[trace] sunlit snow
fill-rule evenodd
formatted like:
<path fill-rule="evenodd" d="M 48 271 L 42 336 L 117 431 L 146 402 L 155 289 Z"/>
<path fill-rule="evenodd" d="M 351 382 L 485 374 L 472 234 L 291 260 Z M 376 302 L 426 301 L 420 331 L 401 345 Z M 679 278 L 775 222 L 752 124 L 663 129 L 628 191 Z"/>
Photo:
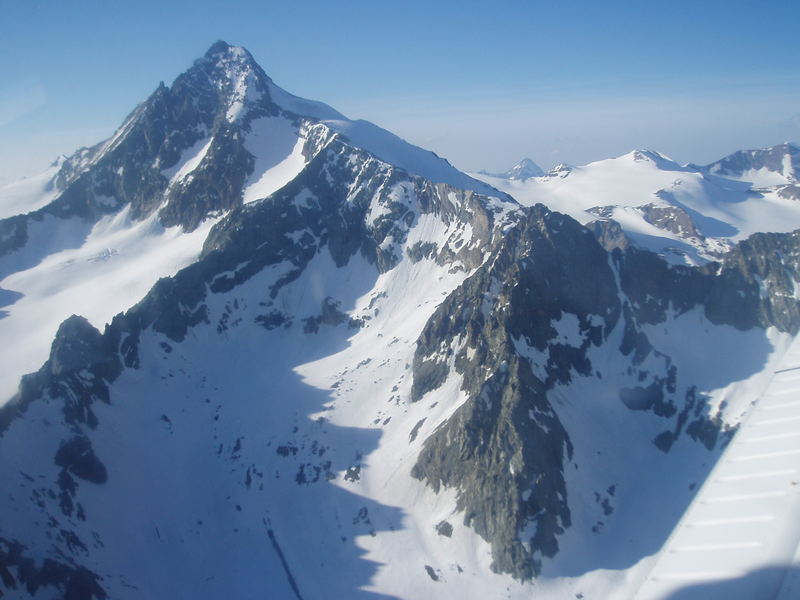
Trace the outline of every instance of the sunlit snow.
<path fill-rule="evenodd" d="M 5 403 L 16 390 L 20 375 L 37 370 L 48 357 L 50 345 L 60 323 L 72 314 L 84 315 L 100 330 L 117 313 L 125 310 L 140 300 L 159 278 L 173 274 L 196 259 L 208 232 L 216 220 L 210 219 L 188 235 L 180 227 L 164 228 L 159 224 L 157 214 L 138 222 L 130 220 L 127 207 L 116 214 L 105 217 L 96 224 L 80 246 L 51 254 L 35 266 L 12 274 L 0 281 L 0 287 L 23 295 L 11 305 L 3 308 L 6 313 L 0 320 L 0 337 L 15 343 L 4 346 L 0 374 L 0 397 Z"/>
<path fill-rule="evenodd" d="M 244 184 L 243 202 L 248 203 L 266 197 L 282 187 L 297 176 L 306 164 L 306 159 L 302 152 L 305 139 L 291 122 L 281 117 L 263 117 L 252 122 L 250 132 L 245 140 L 245 147 L 255 158 L 255 168 Z"/>

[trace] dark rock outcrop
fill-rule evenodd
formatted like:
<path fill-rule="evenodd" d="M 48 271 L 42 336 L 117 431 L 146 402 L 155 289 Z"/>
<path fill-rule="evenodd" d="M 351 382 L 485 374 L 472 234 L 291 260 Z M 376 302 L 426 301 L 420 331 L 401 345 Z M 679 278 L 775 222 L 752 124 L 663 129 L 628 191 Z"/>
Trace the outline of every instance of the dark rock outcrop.
<path fill-rule="evenodd" d="M 588 350 L 603 345 L 620 322 L 624 333 L 618 352 L 630 360 L 629 372 L 637 374 L 636 384 L 620 390 L 620 401 L 632 410 L 651 412 L 675 426 L 654 440 L 655 446 L 666 452 L 682 431 L 711 449 L 732 433 L 717 415 L 709 417 L 705 399 L 677 385 L 677 371 L 671 359 L 653 347 L 641 326 L 659 324 L 700 305 L 711 322 L 746 329 L 772 326 L 794 334 L 800 326 L 798 303 L 791 290 L 799 277 L 798 233 L 756 235 L 740 245 L 721 262 L 699 268 L 670 266 L 652 252 L 616 246 L 610 257 L 587 230 L 568 218 L 535 206 L 489 251 L 491 257 L 440 306 L 420 336 L 415 356 L 412 401 L 438 389 L 452 374 L 460 375 L 468 400 L 426 440 L 412 473 L 435 489 L 454 487 L 465 521 L 492 545 L 493 568 L 525 580 L 538 574 L 543 556 L 552 556 L 558 551 L 558 537 L 570 524 L 570 509 L 563 473 L 571 455 L 571 442 L 547 393 L 550 389 L 569 384 L 574 376 L 595 376 Z M 563 343 L 554 325 L 570 314 L 577 322 L 580 340 Z M 649 356 L 662 366 L 657 374 L 640 367 Z M 539 357 L 535 364 L 519 345 L 521 341 Z M 536 531 L 530 539 L 521 539 L 523 531 Z"/>

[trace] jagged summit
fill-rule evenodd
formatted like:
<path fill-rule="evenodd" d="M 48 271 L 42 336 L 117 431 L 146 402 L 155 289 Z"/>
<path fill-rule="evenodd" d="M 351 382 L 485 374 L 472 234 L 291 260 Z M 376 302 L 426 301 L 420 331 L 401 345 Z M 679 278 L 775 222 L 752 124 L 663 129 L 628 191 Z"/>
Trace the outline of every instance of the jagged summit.
<path fill-rule="evenodd" d="M 506 178 L 510 179 L 523 180 L 533 177 L 538 177 L 544 175 L 544 171 L 535 163 L 529 158 L 524 158 L 505 173 Z"/>
<path fill-rule="evenodd" d="M 556 165 L 546 173 L 546 176 L 551 177 L 566 177 L 574 168 L 573 166 L 566 163 L 560 163 Z"/>
<path fill-rule="evenodd" d="M 195 61 L 195 65 L 207 61 L 220 66 L 236 64 L 242 66 L 246 66 L 255 70 L 261 71 L 261 67 L 257 63 L 252 55 L 247 49 L 242 46 L 234 46 L 222 40 L 219 40 L 210 46 L 203 56 Z"/>
<path fill-rule="evenodd" d="M 219 105 L 225 109 L 225 118 L 229 121 L 248 118 L 250 111 L 260 108 L 260 112 L 275 112 L 275 106 L 269 93 L 269 88 L 272 82 L 250 53 L 243 47 L 230 45 L 222 40 L 212 45 L 202 58 L 196 60 L 192 67 L 176 79 L 171 89 L 173 93 L 194 95 L 215 91 L 219 97 Z"/>
<path fill-rule="evenodd" d="M 232 45 L 223 40 L 219 40 L 212 44 L 203 56 L 194 61 L 194 66 L 202 65 L 204 63 L 209 63 L 217 67 L 224 68 L 230 68 L 234 67 L 242 69 L 248 69 L 258 73 L 258 75 L 270 81 L 271 80 L 256 61 L 252 54 L 243 46 Z"/>
<path fill-rule="evenodd" d="M 147 100 L 138 105 L 109 139 L 55 162 L 45 174 L 15 187 L 3 188 L 5 214 L 0 214 L 0 276 L 35 267 L 51 254 L 73 252 L 62 259 L 69 268 L 50 272 L 46 262 L 37 267 L 58 283 L 61 293 L 84 284 L 79 265 L 102 259 L 130 265 L 130 274 L 115 301 L 71 308 L 68 302 L 45 309 L 30 309 L 31 322 L 0 319 L 0 335 L 12 340 L 41 329 L 43 341 L 15 354 L 5 362 L 15 364 L 14 375 L 0 380 L 0 395 L 14 392 L 18 377 L 40 363 L 59 322 L 78 309 L 85 312 L 97 326 L 141 297 L 159 277 L 172 274 L 197 256 L 209 229 L 234 209 L 269 198 L 294 180 L 308 178 L 307 170 L 334 141 L 342 154 L 361 157 L 365 152 L 390 168 L 426 178 L 430 182 L 507 198 L 495 189 L 467 176 L 433 153 L 412 145 L 371 123 L 351 120 L 323 103 L 298 98 L 275 85 L 246 49 L 218 41 L 170 85 L 160 84 Z M 49 303 L 49 296 L 27 291 L 23 304 Z M 148 276 L 133 277 L 141 262 Z M 53 223 L 51 231 L 41 223 Z M 92 232 L 100 221 L 106 224 Z M 70 279 L 63 275 L 76 270 Z"/>
<path fill-rule="evenodd" d="M 218 40 L 213 43 L 205 53 L 204 57 L 208 59 L 213 59 L 216 57 L 230 53 L 234 48 L 241 53 L 246 53 L 246 55 L 252 57 L 247 50 L 242 47 L 235 47 L 223 40 Z"/>
<path fill-rule="evenodd" d="M 244 47 L 231 45 L 224 41 L 218 41 L 212 45 L 203 57 L 195 61 L 193 67 L 177 79 L 176 84 L 183 76 L 190 80 L 198 76 L 207 77 L 223 96 L 229 98 L 229 105 L 233 107 L 228 116 L 229 120 L 234 120 L 249 108 L 260 105 L 264 110 L 277 109 L 297 116 L 321 120 L 340 119 L 346 120 L 345 116 L 324 103 L 297 97 L 276 85 L 255 60 L 251 53 Z"/>
<path fill-rule="evenodd" d="M 543 176 L 545 173 L 536 163 L 529 158 L 524 158 L 508 170 L 502 173 L 490 173 L 486 171 L 480 171 L 481 174 L 501 179 L 523 181 L 530 178 Z"/>
<path fill-rule="evenodd" d="M 496 196 L 498 191 L 465 175 L 434 154 L 417 147 L 366 121 L 353 121 L 324 103 L 297 97 L 277 86 L 245 48 L 218 41 L 170 85 L 160 84 L 147 100 L 138 105 L 109 139 L 90 148 L 81 149 L 65 160 L 49 185 L 55 190 L 53 203 L 41 209 L 46 213 L 94 219 L 129 206 L 131 217 L 138 221 L 156 213 L 164 226 L 180 225 L 191 231 L 209 217 L 245 202 L 265 197 L 296 175 L 319 147 L 316 142 L 305 149 L 297 145 L 317 125 L 314 136 L 324 140 L 338 134 L 345 137 L 349 143 L 399 167 L 432 180 Z M 16 248 L 22 240 L 19 233 L 0 241 L 0 251 Z M 273 141 L 281 150 L 267 149 Z"/>

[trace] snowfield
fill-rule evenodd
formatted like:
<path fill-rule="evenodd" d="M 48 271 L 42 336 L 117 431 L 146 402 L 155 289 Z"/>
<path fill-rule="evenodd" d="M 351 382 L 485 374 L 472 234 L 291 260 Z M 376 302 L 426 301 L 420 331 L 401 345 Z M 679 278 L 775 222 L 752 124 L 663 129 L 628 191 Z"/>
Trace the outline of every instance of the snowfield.
<path fill-rule="evenodd" d="M 543 176 L 518 180 L 477 173 L 471 175 L 508 194 L 526 206 L 541 203 L 554 210 L 568 215 L 585 225 L 602 218 L 616 220 L 635 244 L 661 254 L 668 260 L 681 264 L 701 264 L 715 258 L 715 254 L 728 248 L 731 242 L 740 241 L 757 232 L 792 232 L 800 223 L 800 202 L 780 196 L 780 187 L 791 182 L 783 174 L 763 169 L 758 173 L 748 171 L 734 175 L 716 175 L 713 168 L 707 174 L 692 166 L 682 166 L 657 152 L 637 150 L 619 157 L 595 162 L 582 166 L 553 171 Z M 653 223 L 642 209 L 649 205 L 659 208 L 677 208 L 689 217 L 697 231 L 680 231 Z"/>
<path fill-rule="evenodd" d="M 52 166 L 38 175 L 22 179 L 0 187 L 0 219 L 11 217 L 15 215 L 30 212 L 47 205 L 54 199 L 59 192 L 53 184 L 53 179 L 61 167 L 61 161 L 56 161 Z"/>
<path fill-rule="evenodd" d="M 169 276 L 196 260 L 209 230 L 218 219 L 211 218 L 195 231 L 187 234 L 179 227 L 165 228 L 159 224 L 156 214 L 142 221 L 132 222 L 125 207 L 117 214 L 103 218 L 86 233 L 87 225 L 76 219 L 60 224 L 58 235 L 73 239 L 66 249 L 47 254 L 33 266 L 7 275 L 0 282 L 0 289 L 13 291 L 15 300 L 0 309 L 0 338 L 16 341 L 13 345 L 4 345 L 0 370 L 0 396 L 4 404 L 15 393 L 21 375 L 37 370 L 48 357 L 50 345 L 61 322 L 73 314 L 81 314 L 101 330 L 115 314 L 125 310 L 140 300 L 159 278 Z M 4 258 L 0 265 L 6 265 L 20 259 L 13 254 Z M 27 246 L 19 253 L 36 253 L 36 247 Z M 56 218 L 49 223 L 55 225 Z"/>
<path fill-rule="evenodd" d="M 251 130 L 245 142 L 245 146 L 256 158 L 256 164 L 245 185 L 243 193 L 243 202 L 248 203 L 269 196 L 297 176 L 307 164 L 302 152 L 306 138 L 286 119 L 281 117 L 262 117 L 251 124 Z"/>

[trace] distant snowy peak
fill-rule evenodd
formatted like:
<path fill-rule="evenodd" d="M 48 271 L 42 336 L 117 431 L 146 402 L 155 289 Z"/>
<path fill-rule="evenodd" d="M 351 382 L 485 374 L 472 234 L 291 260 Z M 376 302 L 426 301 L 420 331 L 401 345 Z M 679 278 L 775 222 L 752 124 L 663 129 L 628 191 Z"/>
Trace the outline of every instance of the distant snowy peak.
<path fill-rule="evenodd" d="M 574 167 L 565 163 L 560 163 L 549 170 L 544 176 L 548 178 L 565 178 L 573 171 Z"/>
<path fill-rule="evenodd" d="M 538 177 L 544 175 L 544 171 L 535 163 L 530 158 L 524 158 L 504 174 L 506 178 L 510 179 L 523 180 L 533 177 Z"/>
<path fill-rule="evenodd" d="M 782 174 L 795 173 L 792 157 L 798 150 L 789 144 L 767 151 L 739 152 L 739 173 L 746 173 L 745 177 L 722 176 L 723 167 L 733 164 L 732 159 L 723 159 L 715 169 L 719 175 L 710 174 L 711 167 L 679 164 L 657 151 L 637 149 L 620 156 L 573 168 L 561 164 L 543 177 L 515 180 L 480 173 L 475 175 L 509 194 L 525 207 L 541 203 L 553 210 L 567 214 L 590 228 L 607 248 L 632 245 L 656 252 L 672 263 L 694 265 L 717 259 L 735 242 L 757 232 L 787 232 L 795 229 L 800 221 L 800 187 Z M 767 186 L 754 184 L 753 173 L 777 178 L 771 189 L 753 189 Z M 764 170 L 770 165 L 784 169 L 780 172 Z"/>
<path fill-rule="evenodd" d="M 629 160 L 638 163 L 642 163 L 651 165 L 662 171 L 697 171 L 694 167 L 681 165 L 667 156 L 659 152 L 652 150 L 637 149 L 617 159 L 618 160 Z"/>
<path fill-rule="evenodd" d="M 353 121 L 323 103 L 297 97 L 275 85 L 246 49 L 219 41 L 169 86 L 161 83 L 148 99 L 138 105 L 110 138 L 90 148 L 81 148 L 43 179 L 8 189 L 6 202 L 0 196 L 0 215 L 7 217 L 39 210 L 63 218 L 75 216 L 92 221 L 130 205 L 130 217 L 136 222 L 157 212 L 164 226 L 180 225 L 190 232 L 211 216 L 216 217 L 243 203 L 265 198 L 299 175 L 324 140 L 340 135 L 346 142 L 412 174 L 440 183 L 487 195 L 502 196 L 497 190 L 455 169 L 448 161 L 366 121 Z M 0 244 L 0 254 L 19 248 L 25 238 L 24 231 Z"/>
<path fill-rule="evenodd" d="M 638 162 L 643 161 L 648 161 L 655 162 L 661 160 L 671 161 L 671 159 L 656 151 L 644 149 L 637 149 L 623 156 L 629 156 L 633 160 Z"/>
<path fill-rule="evenodd" d="M 724 177 L 749 182 L 755 187 L 769 187 L 781 185 L 794 184 L 800 182 L 800 148 L 792 143 L 786 142 L 779 145 L 757 150 L 744 150 L 738 151 L 720 160 L 701 168 L 704 172 Z"/>
<path fill-rule="evenodd" d="M 534 162 L 529 158 L 524 158 L 508 170 L 502 173 L 490 173 L 486 171 L 481 171 L 480 174 L 502 179 L 523 181 L 532 177 L 539 177 L 545 175 L 544 171 Z"/>

